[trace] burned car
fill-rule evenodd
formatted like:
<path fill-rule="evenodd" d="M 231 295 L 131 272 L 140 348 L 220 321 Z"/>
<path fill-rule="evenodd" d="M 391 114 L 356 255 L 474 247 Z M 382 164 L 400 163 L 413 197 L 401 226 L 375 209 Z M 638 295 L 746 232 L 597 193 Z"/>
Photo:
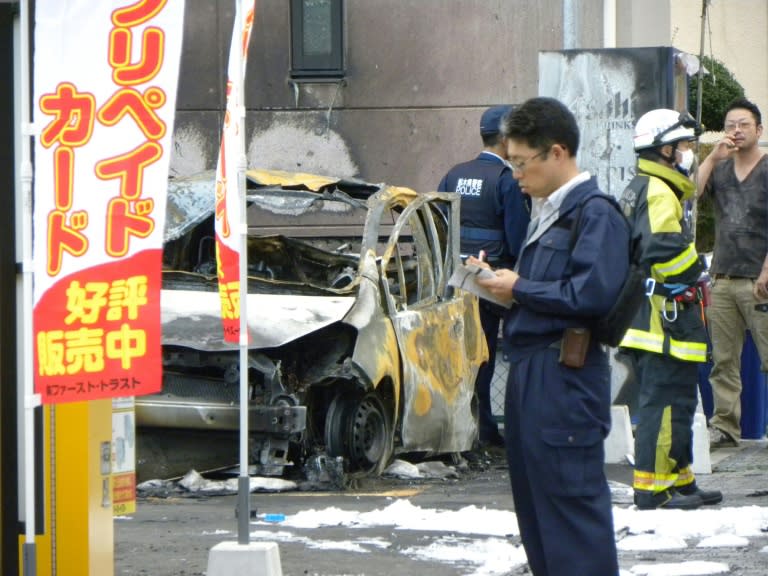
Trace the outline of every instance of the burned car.
<path fill-rule="evenodd" d="M 284 475 L 287 466 L 303 466 L 312 456 L 343 460 L 345 473 L 379 474 L 396 451 L 446 453 L 470 450 L 477 433 L 477 409 L 473 386 L 477 370 L 488 358 L 475 296 L 449 286 L 448 280 L 459 261 L 458 196 L 444 193 L 416 193 L 410 189 L 316 176 L 261 170 L 247 171 L 248 351 L 249 457 L 255 474 Z M 214 230 L 214 172 L 172 181 L 169 187 L 162 298 L 163 391 L 136 399 L 137 428 L 231 431 L 239 429 L 239 347 L 224 341 L 217 282 Z"/>

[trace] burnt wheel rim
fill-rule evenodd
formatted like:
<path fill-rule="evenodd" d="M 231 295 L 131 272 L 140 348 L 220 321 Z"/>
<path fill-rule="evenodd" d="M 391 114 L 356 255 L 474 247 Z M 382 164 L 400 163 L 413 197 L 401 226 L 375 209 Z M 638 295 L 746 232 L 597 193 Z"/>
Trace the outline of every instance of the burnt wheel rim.
<path fill-rule="evenodd" d="M 349 457 L 354 468 L 368 470 L 375 468 L 380 462 L 386 452 L 387 440 L 387 424 L 382 405 L 378 398 L 374 395 L 368 395 L 361 399 L 355 408 L 350 422 L 349 437 Z"/>

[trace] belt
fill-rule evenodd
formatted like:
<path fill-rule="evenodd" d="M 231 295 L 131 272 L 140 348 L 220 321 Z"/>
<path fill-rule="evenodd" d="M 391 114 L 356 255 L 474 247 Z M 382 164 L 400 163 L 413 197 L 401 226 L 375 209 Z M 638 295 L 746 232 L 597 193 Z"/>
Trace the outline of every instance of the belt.
<path fill-rule="evenodd" d="M 674 301 L 678 303 L 698 303 L 701 299 L 701 295 L 698 286 L 687 286 L 683 284 L 677 284 L 669 285 L 657 283 L 652 283 L 651 291 L 655 295 L 660 295 L 669 301 Z"/>
<path fill-rule="evenodd" d="M 754 280 L 754 277 L 749 277 L 741 275 L 737 275 L 721 274 L 713 274 L 714 279 L 737 280 Z"/>
<path fill-rule="evenodd" d="M 465 226 L 460 226 L 460 238 L 464 239 L 473 240 L 500 241 L 504 240 L 504 230 L 481 228 Z"/>
<path fill-rule="evenodd" d="M 697 306 L 699 301 L 691 302 L 678 301 L 674 300 L 668 300 L 665 305 L 665 309 L 669 312 L 673 311 L 675 306 L 679 310 L 684 310 L 692 307 Z"/>

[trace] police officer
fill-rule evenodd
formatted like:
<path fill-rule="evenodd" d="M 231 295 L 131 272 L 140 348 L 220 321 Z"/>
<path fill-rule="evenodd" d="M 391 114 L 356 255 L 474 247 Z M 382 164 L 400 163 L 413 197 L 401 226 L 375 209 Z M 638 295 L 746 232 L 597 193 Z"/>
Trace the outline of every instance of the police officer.
<path fill-rule="evenodd" d="M 516 270 L 497 269 L 494 277 L 477 281 L 497 297 L 515 299 L 505 322 L 504 337 L 510 351 L 510 369 L 506 388 L 504 429 L 508 462 L 516 515 L 531 572 L 535 576 L 616 576 L 619 572 L 613 525 L 610 490 L 604 473 L 604 440 L 610 428 L 610 378 L 608 354 L 604 346 L 590 337 L 589 326 L 606 314 L 618 296 L 629 269 L 629 229 L 615 201 L 600 191 L 594 178 L 577 166 L 579 131 L 574 115 L 560 102 L 551 98 L 534 98 L 521 105 L 505 122 L 504 133 L 508 140 L 508 158 L 522 191 L 539 202 L 539 209 L 521 251 Z"/>
<path fill-rule="evenodd" d="M 461 228 L 461 251 L 464 256 L 484 254 L 485 260 L 495 267 L 510 267 L 514 265 L 529 221 L 529 211 L 526 200 L 512 176 L 512 172 L 506 161 L 506 145 L 500 132 L 502 119 L 512 110 L 512 106 L 493 106 L 481 115 L 480 132 L 484 148 L 475 159 L 457 165 L 450 169 L 438 185 L 438 191 L 458 192 L 461 196 L 460 212 Z M 504 310 L 494 304 L 483 300 L 480 304 L 480 318 L 489 351 L 489 361 L 481 367 L 476 377 L 475 388 L 479 405 L 479 440 L 481 446 L 503 446 L 503 440 L 492 412 L 490 393 L 494 369 L 499 326 Z"/>
<path fill-rule="evenodd" d="M 645 114 L 637 121 L 634 134 L 634 149 L 638 154 L 637 173 L 624 192 L 621 202 L 625 213 L 632 224 L 633 241 L 640 262 L 649 272 L 648 290 L 651 294 L 635 318 L 620 345 L 631 357 L 639 385 L 639 392 L 635 438 L 634 499 L 639 509 L 669 508 L 688 509 L 721 502 L 722 494 L 718 491 L 703 491 L 697 486 L 692 470 L 692 427 L 697 401 L 698 364 L 707 360 L 706 334 L 697 283 L 704 267 L 697 253 L 684 213 L 683 202 L 693 197 L 695 185 L 687 176 L 694 158 L 691 146 L 697 135 L 698 124 L 687 114 L 668 109 L 655 109 Z"/>

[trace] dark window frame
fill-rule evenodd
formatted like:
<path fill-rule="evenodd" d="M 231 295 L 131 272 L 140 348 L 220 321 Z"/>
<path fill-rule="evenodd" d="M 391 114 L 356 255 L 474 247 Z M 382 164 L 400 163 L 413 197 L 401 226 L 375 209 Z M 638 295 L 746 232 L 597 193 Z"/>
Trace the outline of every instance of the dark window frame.
<path fill-rule="evenodd" d="M 330 43 L 330 52 L 326 54 L 312 54 L 308 52 L 308 47 L 304 45 L 305 3 L 314 0 L 291 0 L 290 7 L 291 33 L 291 67 L 290 74 L 292 78 L 343 78 L 346 74 L 344 66 L 344 11 L 343 0 L 329 0 L 331 12 L 329 25 Z"/>

